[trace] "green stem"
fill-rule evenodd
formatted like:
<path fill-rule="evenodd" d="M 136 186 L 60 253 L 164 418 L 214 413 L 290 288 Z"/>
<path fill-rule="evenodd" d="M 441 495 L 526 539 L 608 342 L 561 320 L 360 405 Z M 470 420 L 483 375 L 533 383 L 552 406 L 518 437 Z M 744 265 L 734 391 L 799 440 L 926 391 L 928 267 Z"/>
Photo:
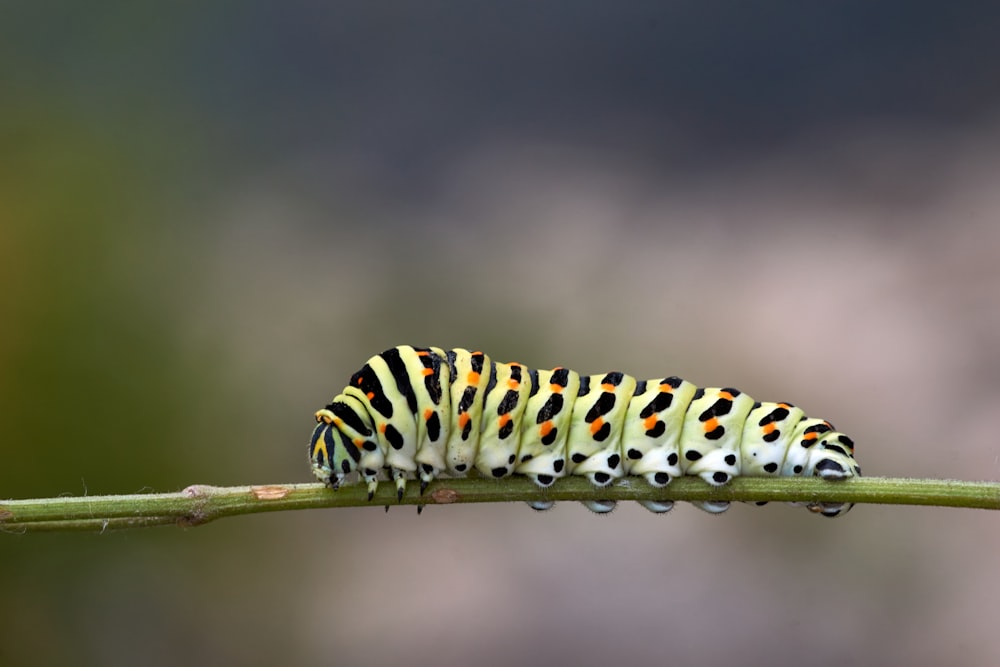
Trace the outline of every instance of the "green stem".
<path fill-rule="evenodd" d="M 383 482 L 373 500 L 368 502 L 363 484 L 348 485 L 335 492 L 317 484 L 285 484 L 231 487 L 195 485 L 176 493 L 46 498 L 0 502 L 0 530 L 7 532 L 91 530 L 95 531 L 164 525 L 197 526 L 221 517 L 263 512 L 313 508 L 527 501 L 534 500 L 573 501 L 606 499 L 623 500 L 844 502 L 1000 509 L 1000 483 L 864 477 L 836 483 L 813 478 L 737 478 L 723 488 L 712 487 L 696 478 L 686 477 L 674 480 L 666 489 L 654 489 L 638 478 L 627 478 L 608 488 L 594 489 L 585 478 L 573 477 L 561 480 L 544 491 L 522 476 L 495 481 L 487 479 L 442 479 L 433 483 L 421 497 L 415 483 L 410 484 L 401 502 L 397 503 L 394 485 Z"/>

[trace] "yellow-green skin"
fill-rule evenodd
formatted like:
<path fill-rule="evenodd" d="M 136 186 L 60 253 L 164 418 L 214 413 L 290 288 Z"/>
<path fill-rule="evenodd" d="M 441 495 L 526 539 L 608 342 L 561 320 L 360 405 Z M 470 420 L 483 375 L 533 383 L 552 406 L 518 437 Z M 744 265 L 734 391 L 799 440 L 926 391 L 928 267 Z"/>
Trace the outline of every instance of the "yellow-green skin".
<path fill-rule="evenodd" d="M 652 486 L 665 487 L 675 476 L 695 475 L 718 487 L 736 476 L 816 476 L 835 481 L 862 474 L 853 456 L 853 441 L 824 420 L 807 418 L 802 410 L 788 403 L 761 403 L 732 388 L 700 388 L 677 377 L 643 381 L 619 372 L 584 377 L 569 369 L 532 370 L 518 363 L 497 363 L 481 352 L 397 346 L 371 358 L 336 398 L 316 413 L 317 424 L 309 448 L 315 477 L 337 489 L 346 476 L 358 470 L 373 496 L 381 469 L 388 469 L 401 498 L 407 479 L 420 478 L 422 490 L 441 473 L 460 478 L 474 469 L 484 476 L 499 478 L 514 474 L 526 475 L 543 488 L 569 474 L 586 476 L 595 486 L 603 487 L 626 475 L 643 476 Z M 850 503 L 810 504 L 809 510 L 834 517 L 851 509 Z M 727 502 L 694 503 L 709 512 L 725 511 Z M 668 502 L 643 502 L 651 511 L 666 512 L 673 506 Z M 586 502 L 596 512 L 612 510 L 613 501 Z M 538 502 L 535 509 L 546 509 L 552 504 Z"/>

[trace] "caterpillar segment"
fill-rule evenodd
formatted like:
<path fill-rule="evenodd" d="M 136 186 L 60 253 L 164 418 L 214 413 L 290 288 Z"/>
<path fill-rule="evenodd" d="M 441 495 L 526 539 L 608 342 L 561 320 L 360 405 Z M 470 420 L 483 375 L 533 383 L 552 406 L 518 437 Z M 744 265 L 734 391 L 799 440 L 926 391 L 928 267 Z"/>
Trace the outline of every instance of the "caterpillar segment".
<path fill-rule="evenodd" d="M 834 481 L 861 475 L 851 440 L 825 420 L 810 418 L 791 403 L 758 402 L 734 388 L 700 388 L 677 377 L 640 381 L 620 371 L 584 377 L 569 369 L 534 370 L 518 363 L 497 363 L 481 352 L 399 346 L 372 357 L 329 404 L 315 414 L 318 423 L 308 446 L 314 475 L 335 489 L 354 471 L 360 474 L 372 499 L 382 470 L 394 481 L 400 501 L 409 479 L 419 479 L 421 492 L 441 473 L 460 478 L 473 471 L 490 479 L 523 474 L 545 489 L 567 474 L 585 476 L 595 487 L 603 488 L 626 476 L 641 477 L 653 487 L 663 488 L 680 475 L 698 476 L 710 485 L 723 486 L 736 476 L 815 476 Z M 806 508 L 825 516 L 837 516 L 851 509 L 850 503 L 812 503 Z M 671 510 L 672 501 L 642 501 L 642 505 L 657 514 Z M 604 513 L 615 508 L 612 499 L 585 502 L 593 512 Z M 693 503 L 711 514 L 726 511 L 728 501 Z M 553 506 L 550 500 L 528 503 L 540 511 Z"/>

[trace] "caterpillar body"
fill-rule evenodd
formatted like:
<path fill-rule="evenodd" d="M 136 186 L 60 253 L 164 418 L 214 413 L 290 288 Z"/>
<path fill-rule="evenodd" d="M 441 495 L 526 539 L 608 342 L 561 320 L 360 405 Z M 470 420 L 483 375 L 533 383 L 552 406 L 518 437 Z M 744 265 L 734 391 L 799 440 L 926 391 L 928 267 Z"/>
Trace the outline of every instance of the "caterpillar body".
<path fill-rule="evenodd" d="M 407 480 L 419 478 L 422 492 L 441 473 L 460 478 L 474 471 L 496 479 L 515 474 L 527 476 L 543 489 L 566 475 L 582 475 L 601 488 L 625 476 L 641 476 L 653 487 L 665 487 L 675 476 L 694 475 L 719 487 L 735 476 L 813 476 L 839 481 L 862 474 L 853 454 L 854 442 L 825 420 L 806 417 L 804 411 L 787 402 L 759 402 L 734 388 L 700 388 L 675 376 L 643 381 L 618 371 L 588 376 L 563 368 L 536 371 L 518 363 L 498 363 L 479 351 L 401 346 L 374 356 L 351 378 L 347 387 L 315 415 L 317 423 L 308 448 L 314 476 L 335 489 L 353 472 L 359 472 L 373 498 L 381 471 L 387 469 L 401 500 Z M 850 503 L 814 503 L 806 507 L 830 518 L 849 511 Z M 584 504 L 597 513 L 611 511 L 614 501 L 588 501 Z M 642 501 L 653 512 L 666 512 L 673 506 L 670 501 Z M 724 512 L 729 502 L 694 503 L 709 512 Z M 537 509 L 548 509 L 551 501 L 530 503 Z"/>

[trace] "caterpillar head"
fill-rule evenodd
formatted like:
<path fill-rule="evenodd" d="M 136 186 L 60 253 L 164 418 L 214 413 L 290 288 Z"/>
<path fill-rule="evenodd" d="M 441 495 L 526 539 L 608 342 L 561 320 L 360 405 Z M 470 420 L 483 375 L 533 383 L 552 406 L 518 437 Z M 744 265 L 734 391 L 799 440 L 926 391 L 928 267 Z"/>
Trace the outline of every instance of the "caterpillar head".
<path fill-rule="evenodd" d="M 317 424 L 310 441 L 310 457 L 313 474 L 321 481 L 335 489 L 342 483 L 345 477 L 358 469 L 363 452 L 379 451 L 377 445 L 372 439 L 373 433 L 361 416 L 367 414 L 357 400 L 348 396 L 338 396 L 328 405 L 315 413 Z"/>

